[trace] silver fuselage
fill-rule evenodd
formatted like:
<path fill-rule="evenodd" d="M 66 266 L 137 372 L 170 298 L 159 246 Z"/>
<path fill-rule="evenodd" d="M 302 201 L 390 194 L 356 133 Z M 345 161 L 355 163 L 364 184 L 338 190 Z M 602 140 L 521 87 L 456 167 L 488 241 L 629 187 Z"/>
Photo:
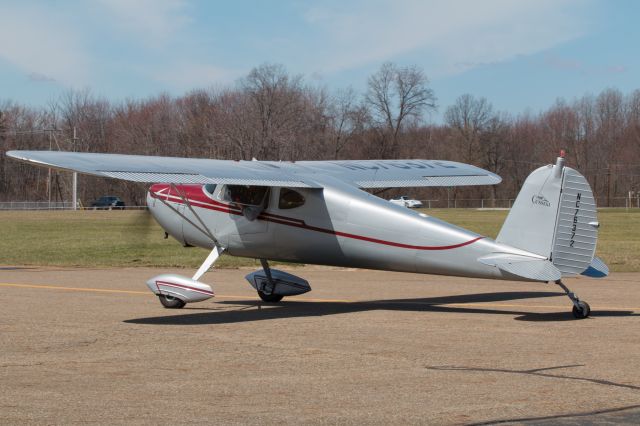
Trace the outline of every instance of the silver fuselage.
<path fill-rule="evenodd" d="M 172 188 L 168 185 L 154 185 L 148 193 L 147 202 L 152 215 L 166 231 L 183 244 L 211 249 L 215 242 L 206 234 L 192 225 L 204 223 L 217 242 L 229 255 L 291 262 L 395 271 L 501 279 L 519 279 L 511 275 L 507 276 L 500 269 L 478 262 L 477 258 L 496 253 L 504 253 L 540 257 L 534 254 L 496 242 L 491 239 L 432 217 L 394 204 L 330 177 L 322 177 L 323 189 L 295 189 L 306 197 L 304 205 L 286 210 L 278 208 L 279 187 L 270 187 L 268 205 L 257 218 L 250 220 L 243 212 L 242 207 L 222 200 L 220 193 L 223 189 L 220 185 L 213 194 L 207 194 L 200 185 L 184 185 Z"/>

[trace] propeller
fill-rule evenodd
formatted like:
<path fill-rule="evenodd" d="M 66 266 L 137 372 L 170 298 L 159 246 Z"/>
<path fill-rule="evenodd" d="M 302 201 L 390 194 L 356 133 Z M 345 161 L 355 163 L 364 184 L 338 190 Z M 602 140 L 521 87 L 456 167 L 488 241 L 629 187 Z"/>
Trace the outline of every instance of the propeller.
<path fill-rule="evenodd" d="M 122 231 L 123 235 L 128 239 L 133 236 L 137 239 L 145 243 L 151 242 L 151 237 L 162 232 L 161 228 L 157 224 L 148 209 L 142 209 L 138 210 L 131 210 L 126 214 L 131 217 Z"/>
<path fill-rule="evenodd" d="M 162 235 L 163 231 L 159 226 L 147 208 L 142 208 L 138 209 L 132 209 L 125 212 L 129 218 L 122 230 L 123 238 L 127 240 L 134 238 L 139 242 L 146 244 L 151 242 L 153 237 L 157 242 L 158 236 Z M 139 184 L 136 183 L 132 184 L 128 182 L 124 184 L 127 186 L 135 185 L 135 189 L 127 192 L 131 193 L 142 193 L 146 195 L 147 185 Z M 146 205 L 146 197 L 140 197 L 136 203 L 141 207 Z"/>

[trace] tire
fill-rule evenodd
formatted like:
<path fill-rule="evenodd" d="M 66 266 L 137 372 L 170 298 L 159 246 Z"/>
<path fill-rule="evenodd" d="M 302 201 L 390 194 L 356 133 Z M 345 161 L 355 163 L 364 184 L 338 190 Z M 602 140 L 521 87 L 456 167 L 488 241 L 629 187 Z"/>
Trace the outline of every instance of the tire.
<path fill-rule="evenodd" d="M 180 309 L 182 308 L 187 304 L 183 301 L 175 297 L 167 295 L 158 295 L 160 301 L 163 306 L 168 309 Z"/>
<path fill-rule="evenodd" d="M 266 302 L 275 303 L 280 302 L 284 296 L 283 295 L 271 294 L 267 294 L 261 291 L 258 291 L 258 294 L 261 299 Z"/>
<path fill-rule="evenodd" d="M 581 301 L 579 303 L 581 309 L 579 309 L 574 305 L 573 309 L 572 310 L 573 316 L 577 319 L 584 319 L 588 317 L 590 313 L 590 307 L 588 303 Z"/>

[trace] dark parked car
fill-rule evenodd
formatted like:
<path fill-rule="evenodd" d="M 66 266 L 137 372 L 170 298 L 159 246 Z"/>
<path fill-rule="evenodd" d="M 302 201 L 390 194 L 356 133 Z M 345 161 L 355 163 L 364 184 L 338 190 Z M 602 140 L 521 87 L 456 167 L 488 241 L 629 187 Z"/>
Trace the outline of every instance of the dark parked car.
<path fill-rule="evenodd" d="M 122 210 L 125 208 L 125 204 L 119 197 L 113 196 L 102 196 L 97 200 L 91 203 L 91 207 L 94 209 L 118 209 Z"/>

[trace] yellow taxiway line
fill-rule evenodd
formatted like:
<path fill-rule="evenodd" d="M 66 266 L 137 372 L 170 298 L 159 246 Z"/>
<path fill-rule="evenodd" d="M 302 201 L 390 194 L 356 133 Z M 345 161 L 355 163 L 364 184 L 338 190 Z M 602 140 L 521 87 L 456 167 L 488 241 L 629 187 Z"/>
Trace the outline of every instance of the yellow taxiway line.
<path fill-rule="evenodd" d="M 136 291 L 109 289 L 86 288 L 70 287 L 47 285 L 24 284 L 18 283 L 0 283 L 0 286 L 5 287 L 31 288 L 38 289 L 63 290 L 82 292 L 114 293 L 135 294 L 149 294 L 149 292 Z"/>
<path fill-rule="evenodd" d="M 454 303 L 438 303 L 399 301 L 390 300 L 386 301 L 367 301 L 332 299 L 300 298 L 295 301 L 304 302 L 345 303 L 358 303 L 381 304 L 387 305 L 391 304 L 406 305 L 435 306 L 486 307 L 523 308 L 558 309 L 565 310 L 567 305 L 539 305 L 509 304 L 486 302 Z M 15 283 L 4 283 L 0 282 L 0 287 L 9 287 L 39 289 L 57 290 L 83 292 L 124 294 L 143 295 L 152 295 L 147 291 L 141 291 L 109 289 L 72 287 Z M 601 310 L 624 311 L 640 311 L 640 308 L 622 307 L 613 307 L 597 306 Z M 214 297 L 224 299 L 253 299 L 256 298 L 252 296 L 230 295 L 218 295 L 217 293 Z"/>
<path fill-rule="evenodd" d="M 0 283 L 0 287 L 6 287 L 29 288 L 38 289 L 61 290 L 81 292 L 109 293 L 142 295 L 149 296 L 153 294 L 149 291 L 136 291 L 128 290 L 110 289 L 88 288 L 71 287 L 50 285 L 23 284 L 23 283 Z M 304 301 L 317 302 L 352 303 L 353 301 L 334 299 L 321 299 L 305 298 Z M 244 299 L 257 299 L 256 297 L 248 295 L 249 296 L 233 295 L 222 295 L 216 294 L 215 298 Z"/>

